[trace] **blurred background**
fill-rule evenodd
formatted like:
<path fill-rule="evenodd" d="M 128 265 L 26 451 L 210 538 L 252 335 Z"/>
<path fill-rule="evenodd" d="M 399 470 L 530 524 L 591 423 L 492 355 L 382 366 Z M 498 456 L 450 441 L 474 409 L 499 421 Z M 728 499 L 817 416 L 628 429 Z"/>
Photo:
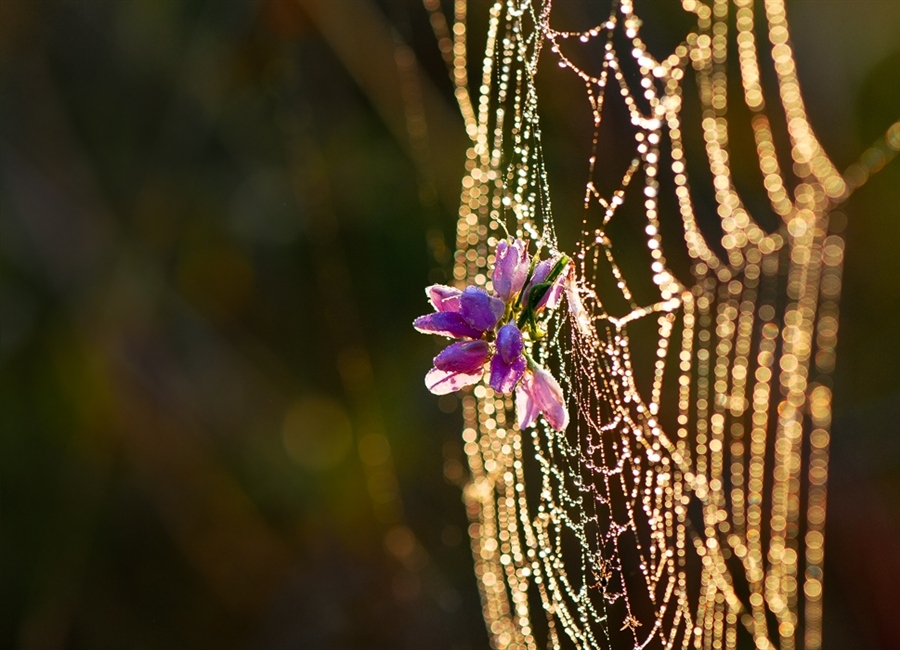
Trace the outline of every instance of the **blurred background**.
<path fill-rule="evenodd" d="M 412 331 L 411 320 L 428 309 L 422 290 L 451 272 L 456 206 L 467 140 L 428 14 L 419 0 L 2 0 L 0 18 L 0 647 L 26 650 L 132 648 L 479 649 L 488 647 L 467 543 L 457 400 L 429 395 L 422 382 L 437 343 Z M 897 647 L 896 614 L 900 606 L 900 166 L 895 160 L 860 189 L 845 206 L 847 249 L 837 368 L 826 554 L 825 649 Z M 795 0 L 787 5 L 811 122 L 840 170 L 851 164 L 900 114 L 900 4 L 892 0 Z M 580 200 L 585 170 L 580 131 L 563 129 L 572 100 L 548 94 L 544 118 L 554 138 L 559 194 Z M 650 43 L 676 41 L 683 28 L 667 0 L 636 0 Z M 488 2 L 470 1 L 471 77 L 477 79 Z M 566 9 L 577 18 L 597 3 L 579 0 Z"/>

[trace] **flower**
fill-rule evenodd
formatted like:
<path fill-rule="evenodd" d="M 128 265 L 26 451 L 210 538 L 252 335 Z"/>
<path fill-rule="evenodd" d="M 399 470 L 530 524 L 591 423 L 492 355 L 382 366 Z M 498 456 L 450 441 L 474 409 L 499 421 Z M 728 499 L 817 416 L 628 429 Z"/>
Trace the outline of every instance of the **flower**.
<path fill-rule="evenodd" d="M 416 319 L 412 325 L 420 332 L 448 337 L 457 340 L 435 357 L 434 366 L 425 376 L 426 387 L 434 394 L 447 394 L 479 382 L 489 365 L 488 383 L 499 394 L 515 393 L 517 415 L 521 429 L 530 426 L 542 412 L 553 429 L 562 430 L 568 425 L 568 414 L 562 389 L 550 373 L 534 361 L 530 354 L 531 342 L 545 335 L 537 320 L 546 312 L 554 310 L 560 303 L 567 280 L 571 276 L 572 266 L 568 256 L 559 255 L 540 261 L 530 258 L 525 241 L 517 239 L 510 242 L 502 241 L 498 244 L 491 276 L 494 292 L 490 293 L 483 288 L 470 286 L 462 290 L 444 285 L 432 285 L 425 290 L 435 311 Z"/>

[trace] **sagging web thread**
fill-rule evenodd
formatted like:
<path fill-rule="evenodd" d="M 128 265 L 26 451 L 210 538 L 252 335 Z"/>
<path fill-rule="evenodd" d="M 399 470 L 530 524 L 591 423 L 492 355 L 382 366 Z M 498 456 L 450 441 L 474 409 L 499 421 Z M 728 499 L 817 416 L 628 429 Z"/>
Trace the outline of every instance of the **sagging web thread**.
<path fill-rule="evenodd" d="M 557 319 L 550 341 L 540 352 L 543 362 L 559 368 L 577 414 L 567 432 L 517 430 L 510 400 L 481 385 L 463 398 L 465 451 L 472 476 L 464 491 L 484 615 L 494 648 L 724 648 L 746 647 L 814 650 L 821 647 L 823 540 L 831 401 L 829 376 L 834 364 L 843 241 L 828 231 L 829 213 L 849 192 L 809 126 L 799 88 L 783 0 L 681 0 L 696 26 L 667 57 L 656 60 L 640 37 L 641 23 L 631 0 L 614 0 L 606 20 L 582 32 L 556 31 L 551 0 L 499 0 L 491 9 L 477 107 L 470 101 L 466 63 L 466 0 L 455 0 L 452 31 L 437 0 L 425 0 L 472 140 L 463 186 L 454 274 L 457 283 L 487 285 L 496 239 L 510 233 L 553 249 L 558 246 L 538 118 L 538 63 L 547 56 L 584 85 L 595 124 L 578 258 L 578 282 L 568 288 L 568 315 Z M 714 247 L 700 226 L 688 175 L 682 120 L 685 82 L 690 77 L 699 92 L 700 122 L 722 241 Z M 639 303 L 615 257 L 619 248 L 609 231 L 626 201 L 640 201 L 656 299 Z M 598 188 L 595 166 L 604 146 L 599 133 L 606 103 L 622 101 L 634 130 L 633 158 L 616 190 L 605 196 Z M 662 173 L 671 174 L 683 241 L 691 260 L 690 281 L 682 283 L 669 267 L 663 248 L 660 198 Z M 777 227 L 767 233 L 746 207 L 732 177 L 732 155 L 755 155 Z M 638 386 L 628 330 L 649 321 L 657 334 L 650 386 Z M 756 151 L 732 152 L 727 107 L 737 101 L 749 117 Z M 567 53 L 568 43 L 603 44 L 599 73 L 582 69 Z M 767 104 L 776 105 L 787 130 L 791 170 L 782 170 Z M 727 62 L 735 40 L 743 96 L 729 96 Z M 774 68 L 778 92 L 766 93 L 761 78 L 764 64 Z M 610 286 L 629 307 L 623 314 L 607 307 Z M 625 61 L 639 71 L 636 81 L 621 71 Z M 760 33 L 769 43 L 760 52 Z"/>

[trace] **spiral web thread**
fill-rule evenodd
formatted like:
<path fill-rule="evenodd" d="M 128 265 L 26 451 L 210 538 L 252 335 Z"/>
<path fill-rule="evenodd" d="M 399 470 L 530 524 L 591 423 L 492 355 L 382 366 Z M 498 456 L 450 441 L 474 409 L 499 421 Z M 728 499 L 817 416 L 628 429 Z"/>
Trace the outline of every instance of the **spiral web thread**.
<path fill-rule="evenodd" d="M 487 286 L 496 239 L 510 233 L 551 249 L 557 248 L 538 114 L 537 62 L 547 56 L 586 87 L 594 125 L 576 282 L 568 288 L 568 313 L 558 316 L 549 341 L 537 353 L 562 379 L 573 416 L 568 432 L 556 433 L 546 427 L 523 433 L 516 426 L 511 400 L 481 384 L 463 398 L 465 451 L 472 477 L 463 491 L 485 619 L 494 648 L 807 648 L 821 648 L 823 538 L 831 403 L 829 375 L 834 365 L 843 241 L 828 229 L 829 213 L 849 192 L 812 132 L 800 93 L 783 0 L 680 0 L 697 25 L 668 56 L 657 61 L 644 44 L 632 0 L 615 0 L 606 20 L 583 32 L 555 31 L 551 0 L 500 0 L 491 8 L 478 105 L 470 103 L 466 74 L 466 0 L 455 0 L 453 29 L 448 29 L 438 0 L 424 0 L 453 76 L 471 144 L 463 186 L 454 277 L 458 283 Z M 757 223 L 733 182 L 726 109 L 738 101 L 750 121 L 763 185 L 779 224 L 770 234 Z M 700 226 L 688 174 L 682 123 L 684 81 L 691 77 L 699 93 L 701 127 L 722 243 L 714 248 Z M 654 300 L 639 304 L 616 258 L 617 246 L 608 231 L 628 201 L 639 201 L 655 290 Z M 606 102 L 622 101 L 634 129 L 633 159 L 613 194 L 605 196 L 595 185 L 595 162 L 605 147 L 599 132 Z M 672 189 L 691 266 L 691 282 L 681 283 L 667 264 L 662 238 L 660 192 Z M 643 322 L 655 329 L 657 352 L 647 387 L 637 385 L 628 332 Z M 602 43 L 603 59 L 598 74 L 581 69 L 567 53 L 569 44 Z M 728 95 L 727 58 L 736 49 L 743 96 Z M 769 116 L 784 121 L 790 152 L 781 152 Z M 630 308 L 616 317 L 606 304 L 610 285 Z M 778 93 L 766 93 L 761 78 L 764 64 L 774 70 Z M 673 188 L 660 184 L 659 172 L 672 173 Z M 625 60 L 639 75 L 623 74 Z"/>

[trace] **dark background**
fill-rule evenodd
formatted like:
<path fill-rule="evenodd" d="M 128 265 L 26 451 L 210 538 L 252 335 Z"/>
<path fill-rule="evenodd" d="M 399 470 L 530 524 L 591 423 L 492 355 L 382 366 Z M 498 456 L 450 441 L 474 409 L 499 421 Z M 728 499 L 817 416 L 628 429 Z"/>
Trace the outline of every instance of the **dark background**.
<path fill-rule="evenodd" d="M 479 649 L 487 646 L 465 532 L 456 401 L 430 395 L 421 383 L 436 344 L 410 328 L 411 319 L 428 310 L 421 289 L 451 271 L 457 195 L 467 141 L 425 9 L 418 0 L 80 0 L 0 1 L 0 646 L 25 650 L 142 648 Z M 837 368 L 826 555 L 825 648 L 896 648 L 900 579 L 900 166 L 895 160 L 858 191 L 845 206 L 847 249 Z M 900 115 L 900 4 L 890 0 L 796 0 L 788 4 L 801 81 L 813 125 L 839 169 L 844 169 Z M 548 133 L 556 137 L 560 196 L 573 187 L 579 200 L 585 167 L 578 131 L 565 129 L 570 99 L 550 93 L 543 109 Z M 676 35 L 668 0 L 646 0 L 635 8 L 661 41 Z M 478 79 L 487 2 L 471 1 L 472 79 Z M 566 9 L 577 18 L 590 4 L 580 0 Z"/>

